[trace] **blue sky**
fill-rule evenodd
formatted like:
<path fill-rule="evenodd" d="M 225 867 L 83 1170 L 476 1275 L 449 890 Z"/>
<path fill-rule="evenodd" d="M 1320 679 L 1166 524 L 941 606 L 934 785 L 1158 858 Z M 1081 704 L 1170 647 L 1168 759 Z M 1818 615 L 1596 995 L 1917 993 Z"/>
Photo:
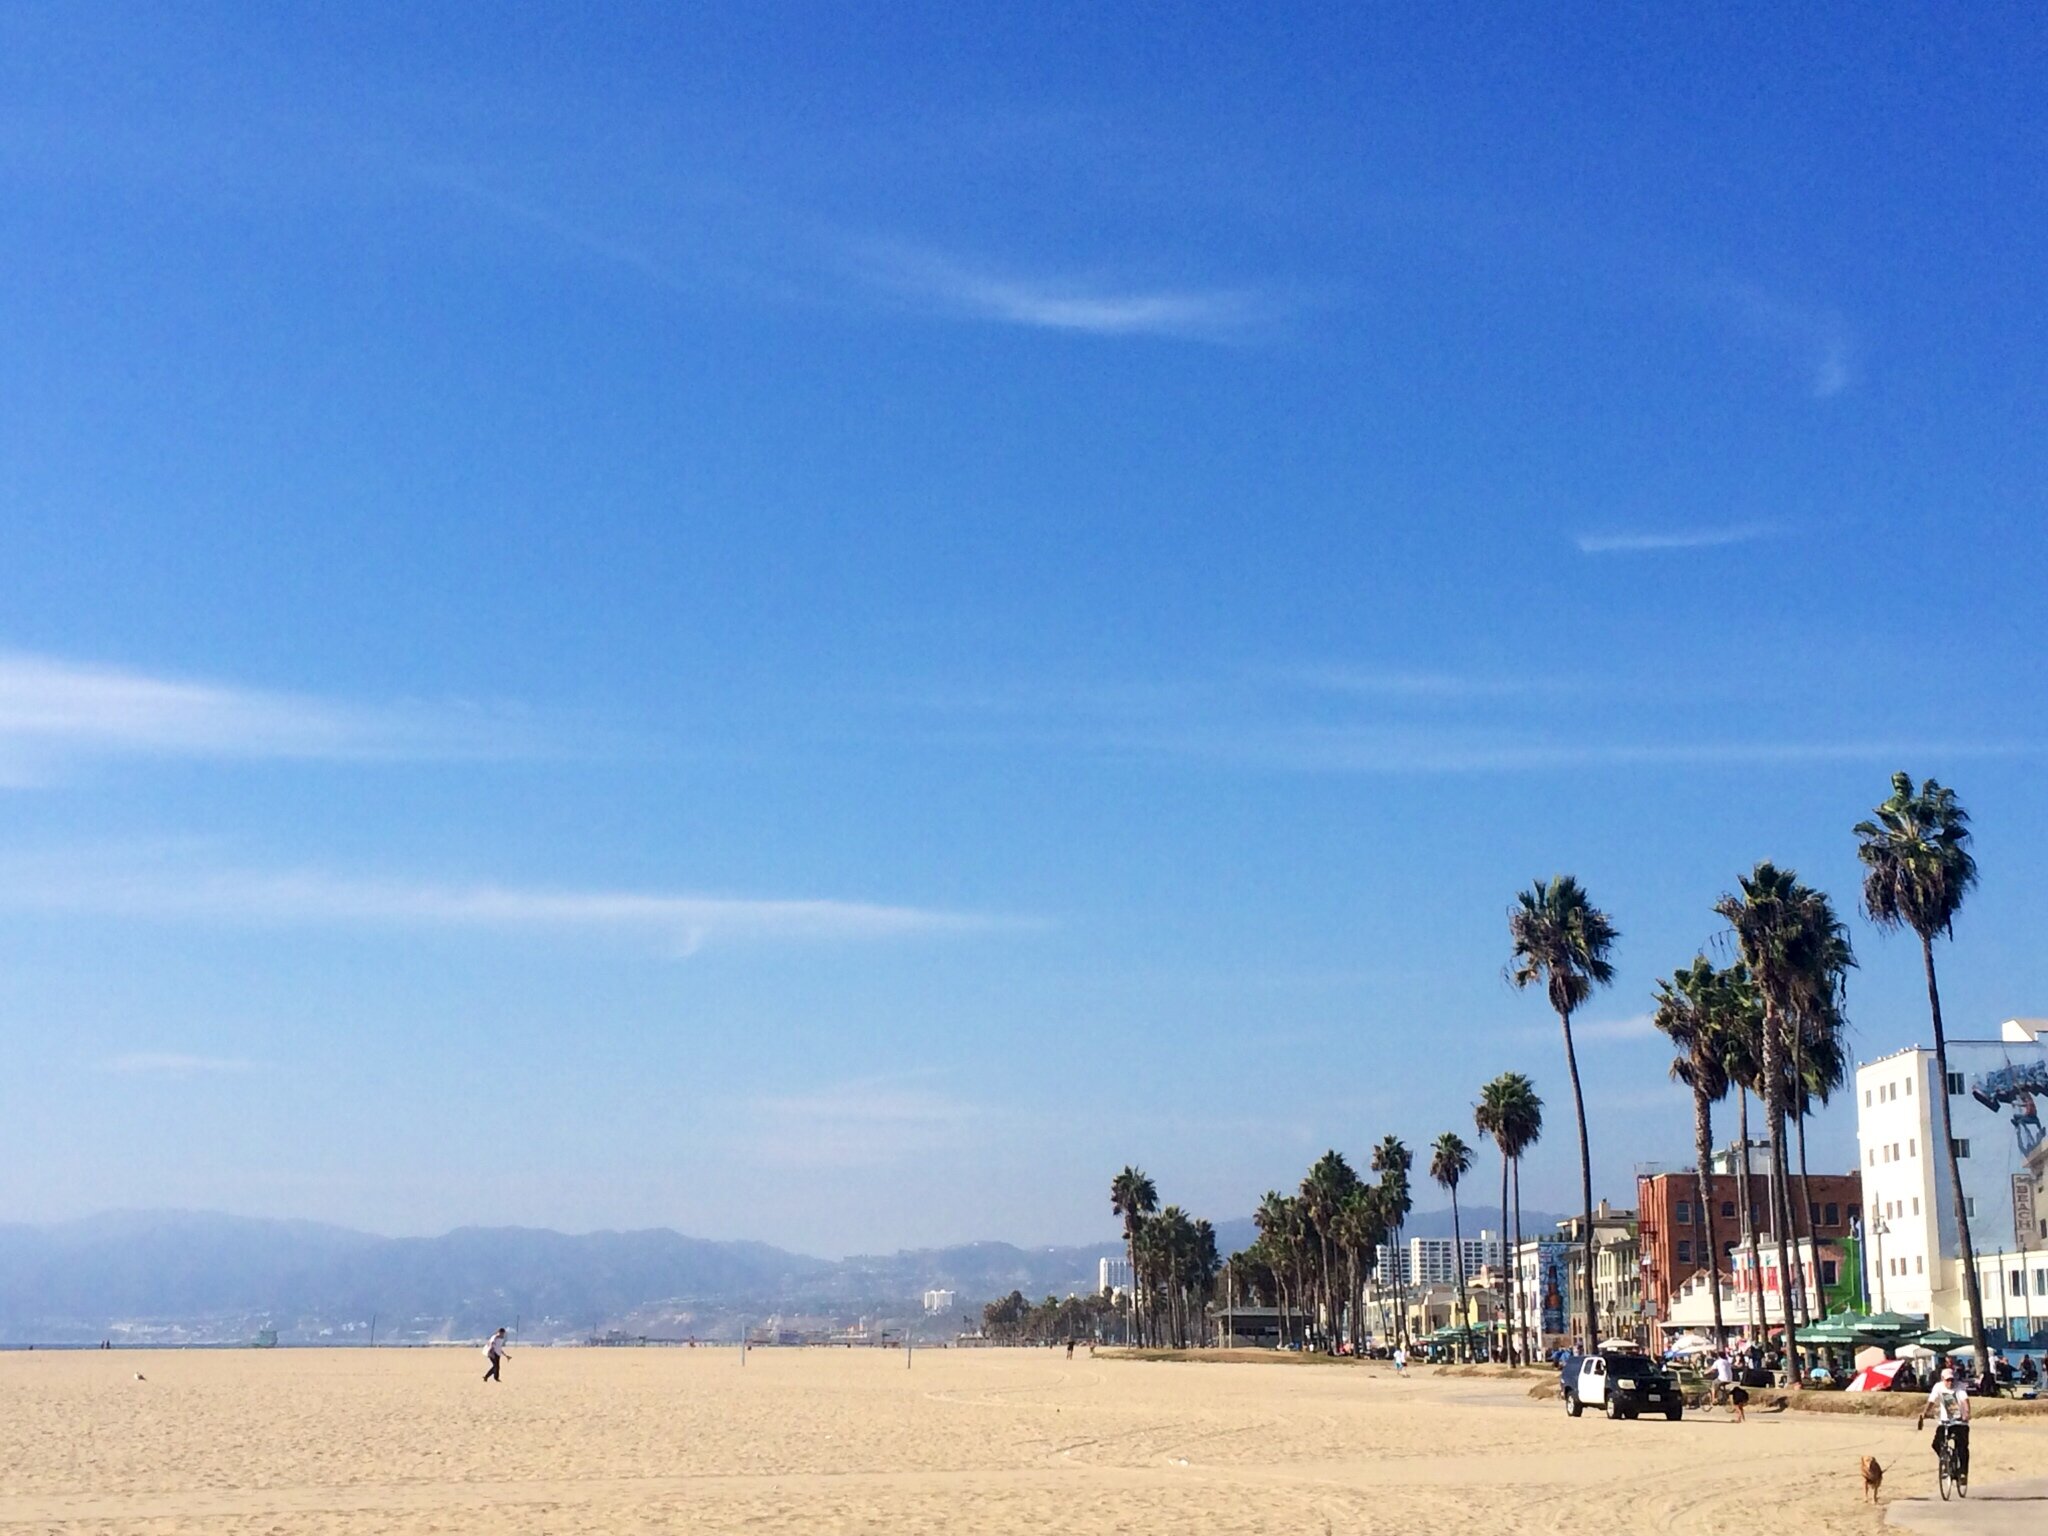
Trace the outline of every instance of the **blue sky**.
<path fill-rule="evenodd" d="M 1955 784 L 1978 818 L 1984 879 L 1943 962 L 1957 1031 L 2047 1009 L 2042 612 L 2047 235 L 2039 20 L 2027 11 L 1583 15 L 1407 5 L 1207 17 L 1167 8 L 427 8 L 0 9 L 0 1216 L 49 1220 L 114 1205 L 196 1205 L 421 1232 L 466 1222 L 673 1226 L 835 1252 L 987 1236 L 1066 1241 L 1105 1231 L 1108 1174 L 1134 1160 L 1192 1209 L 1234 1216 L 1326 1147 L 1465 1129 L 1482 1079 L 1524 1069 L 1552 1106 L 1526 1197 L 1561 1207 L 1578 1183 L 1555 1023 L 1502 982 L 1506 905 L 1532 876 L 1574 870 L 1623 929 L 1619 981 L 1583 1017 L 1598 1187 L 1626 1199 L 1635 1163 L 1685 1157 L 1689 1117 L 1642 1022 L 1653 982 L 1716 936 L 1711 901 L 1761 856 L 1854 899 L 1853 824 L 1901 766 Z M 1851 1012 L 1865 1057 L 1926 1036 L 1915 953 L 1860 924 Z M 1848 1158 L 1846 1109 L 1817 1149 Z"/>

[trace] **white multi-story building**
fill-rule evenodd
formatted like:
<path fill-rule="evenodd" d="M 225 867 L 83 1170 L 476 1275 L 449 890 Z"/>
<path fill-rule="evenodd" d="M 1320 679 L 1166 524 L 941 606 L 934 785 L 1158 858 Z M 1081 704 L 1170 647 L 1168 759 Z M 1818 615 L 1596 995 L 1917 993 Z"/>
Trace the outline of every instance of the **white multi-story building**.
<path fill-rule="evenodd" d="M 1413 1237 L 1398 1250 L 1385 1243 L 1377 1250 L 1377 1278 L 1384 1284 L 1456 1286 L 1459 1273 L 1457 1263 L 1458 1240 L 1448 1237 Z M 1468 1281 L 1488 1265 L 1497 1268 L 1503 1263 L 1503 1246 L 1499 1235 L 1483 1228 L 1476 1237 L 1463 1238 L 1464 1261 L 1462 1270 Z"/>
<path fill-rule="evenodd" d="M 936 1316 L 944 1315 L 953 1311 L 956 1300 L 956 1293 L 953 1289 L 935 1288 L 923 1292 L 922 1309 L 926 1314 Z"/>
<path fill-rule="evenodd" d="M 2048 1333 L 2048 1199 L 2041 1191 L 2048 1174 L 2048 1148 L 2036 1100 L 2048 1094 L 2048 1019 L 2006 1020 L 1995 1039 L 1949 1038 L 1949 1081 L 1937 1084 L 1933 1051 L 1915 1046 L 1859 1066 L 1855 1080 L 1860 1162 L 1865 1194 L 1864 1264 L 1869 1299 L 1894 1311 L 1927 1314 L 1941 1327 L 1967 1329 L 1958 1231 L 1937 1124 L 1937 1093 L 1946 1092 L 1976 1254 L 1985 1318 L 1993 1347 L 2033 1349 L 2036 1328 Z"/>
<path fill-rule="evenodd" d="M 1132 1270 L 1129 1258 L 1106 1256 L 1099 1259 L 1097 1295 L 1107 1293 L 1114 1298 L 1120 1298 L 1130 1294 L 1132 1287 Z"/>

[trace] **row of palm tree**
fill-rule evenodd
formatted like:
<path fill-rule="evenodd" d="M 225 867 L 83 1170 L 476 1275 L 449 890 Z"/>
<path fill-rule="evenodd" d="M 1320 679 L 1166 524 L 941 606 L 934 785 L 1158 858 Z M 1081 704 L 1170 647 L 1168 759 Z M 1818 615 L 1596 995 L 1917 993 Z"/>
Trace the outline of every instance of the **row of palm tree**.
<path fill-rule="evenodd" d="M 1214 1227 L 1207 1219 L 1191 1218 L 1177 1206 L 1159 1207 L 1156 1185 L 1143 1171 L 1128 1165 L 1111 1180 L 1111 1209 L 1122 1220 L 1132 1283 L 1126 1294 L 1126 1337 L 1133 1342 L 1184 1347 L 1194 1341 L 1221 1267 Z"/>
<path fill-rule="evenodd" d="M 1710 1271 L 1721 1254 L 1709 1186 L 1713 1104 L 1736 1092 L 1740 1122 L 1737 1180 L 1752 1273 L 1760 1273 L 1757 1226 L 1751 1219 L 1748 1099 L 1761 1105 L 1769 1154 L 1766 1182 L 1782 1317 L 1790 1323 L 1813 1306 L 1790 1255 L 1803 1219 L 1809 1254 L 1814 1231 L 1807 1197 L 1806 1121 L 1847 1079 L 1845 979 L 1857 960 L 1831 897 L 1766 859 L 1714 904 L 1738 957 L 1719 968 L 1702 955 L 1657 982 L 1655 1021 L 1677 1050 L 1671 1074 L 1692 1089 L 1699 1202 L 1705 1217 Z M 1258 1211 L 1259 1240 L 1225 1269 L 1230 1282 L 1273 1297 L 1284 1319 L 1298 1309 L 1326 1348 L 1334 1349 L 1347 1322 L 1356 1336 L 1379 1245 L 1398 1240 L 1410 1208 L 1408 1148 L 1390 1134 L 1371 1153 L 1377 1184 L 1366 1184 L 1334 1150 L 1316 1161 L 1295 1197 L 1269 1192 Z M 1864 874 L 1862 907 L 1880 930 L 1912 932 L 1920 939 L 1941 1088 L 1950 1080 L 1932 941 L 1947 934 L 1977 876 L 1967 816 L 1951 789 L 1898 773 L 1889 797 L 1853 829 Z M 1574 1111 L 1581 1188 L 1582 1338 L 1595 1341 L 1593 1203 L 1588 1125 L 1572 1020 L 1597 988 L 1611 984 L 1618 928 L 1572 875 L 1556 875 L 1519 893 L 1510 909 L 1507 978 L 1517 989 L 1541 987 L 1559 1022 Z M 1519 1163 L 1541 1134 L 1541 1103 L 1527 1077 L 1507 1072 L 1482 1088 L 1474 1124 L 1502 1153 L 1502 1230 L 1520 1242 Z M 1974 1344 L 1988 1358 L 1973 1244 L 1945 1090 L 1935 1094 Z M 1151 1181 L 1129 1166 L 1113 1181 L 1112 1200 L 1137 1274 L 1140 1234 L 1158 1205 Z M 1470 1167 L 1470 1151 L 1450 1132 L 1432 1148 L 1431 1176 L 1452 1193 L 1454 1232 L 1458 1231 L 1456 1186 Z M 1506 1265 L 1507 1315 L 1519 1319 L 1514 1264 Z M 1787 1127 L 1798 1137 L 1798 1199 L 1793 1198 Z M 1458 1269 L 1461 1312 L 1466 1288 L 1460 1240 Z M 1715 1327 L 1725 1330 L 1715 1282 Z"/>
<path fill-rule="evenodd" d="M 1104 1326 L 1113 1309 L 1107 1295 L 1048 1297 L 1038 1304 L 1031 1303 L 1015 1289 L 1008 1296 L 986 1304 L 983 1309 L 983 1333 L 988 1339 L 1007 1344 L 1050 1344 L 1080 1339 L 1097 1340 L 1103 1336 Z"/>
<path fill-rule="evenodd" d="M 1770 1151 L 1767 1200 L 1777 1253 L 1780 1315 L 1789 1320 L 1812 1319 L 1815 1303 L 1787 1252 L 1803 1221 L 1809 1253 L 1814 1252 L 1811 1202 L 1807 1197 L 1806 1121 L 1849 1077 L 1843 985 L 1855 959 L 1846 930 L 1827 895 L 1802 883 L 1794 872 L 1764 861 L 1714 906 L 1728 924 L 1741 959 L 1719 968 L 1702 955 L 1657 983 L 1656 1025 L 1678 1049 L 1670 1073 L 1692 1090 L 1699 1204 L 1705 1219 L 1710 1276 L 1722 1250 L 1707 1182 L 1712 1142 L 1711 1107 L 1733 1090 L 1740 1106 L 1738 1193 L 1752 1274 L 1758 1271 L 1757 1238 L 1749 1189 L 1748 1100 L 1753 1093 L 1763 1106 Z M 1950 1115 L 1948 1054 L 1933 952 L 1934 938 L 1950 934 L 1964 898 L 1977 879 L 1967 815 L 1951 788 L 1898 773 L 1889 797 L 1853 829 L 1863 870 L 1863 910 L 1882 931 L 1911 931 L 1920 941 L 1934 1039 L 1938 1130 L 1957 1227 L 1970 1331 L 1980 1358 L 1988 1358 L 1981 1297 Z M 1798 1199 L 1791 1200 L 1786 1131 L 1789 1117 L 1798 1141 Z M 1716 1337 L 1726 1337 L 1717 1282 L 1713 1289 Z"/>

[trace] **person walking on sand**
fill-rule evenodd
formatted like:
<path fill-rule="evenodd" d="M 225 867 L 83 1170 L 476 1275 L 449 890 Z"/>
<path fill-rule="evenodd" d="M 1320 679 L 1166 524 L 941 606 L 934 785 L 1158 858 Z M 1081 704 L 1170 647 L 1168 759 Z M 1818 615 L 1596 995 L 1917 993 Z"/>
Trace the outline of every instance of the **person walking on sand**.
<path fill-rule="evenodd" d="M 504 1356 L 508 1351 L 507 1330 L 501 1326 L 490 1338 L 484 1350 L 488 1366 L 483 1378 L 487 1382 L 501 1382 L 501 1368 Z"/>
<path fill-rule="evenodd" d="M 1405 1376 L 1407 1364 L 1407 1354 L 1405 1348 L 1397 1342 L 1391 1354 L 1391 1360 L 1398 1375 Z"/>

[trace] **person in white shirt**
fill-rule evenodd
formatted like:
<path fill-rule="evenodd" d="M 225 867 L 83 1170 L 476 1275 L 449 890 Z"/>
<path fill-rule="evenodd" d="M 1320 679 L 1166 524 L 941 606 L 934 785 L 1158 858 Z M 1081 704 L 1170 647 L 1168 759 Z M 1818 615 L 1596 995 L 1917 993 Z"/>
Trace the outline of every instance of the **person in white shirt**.
<path fill-rule="evenodd" d="M 1407 1360 L 1407 1354 L 1404 1347 L 1397 1343 L 1392 1352 L 1391 1358 L 1397 1374 L 1405 1375 Z"/>
<path fill-rule="evenodd" d="M 504 1355 L 508 1352 L 507 1330 L 501 1327 L 489 1338 L 484 1351 L 488 1364 L 483 1380 L 487 1382 L 501 1382 L 501 1368 Z"/>
<path fill-rule="evenodd" d="M 1933 1445 L 1938 1454 L 1945 1435 L 1953 1451 L 1954 1463 L 1958 1476 L 1966 1481 L 1968 1477 L 1970 1401 L 1968 1395 L 1956 1384 L 1953 1367 L 1944 1367 L 1937 1382 L 1930 1392 L 1916 1423 L 1916 1430 L 1921 1428 L 1930 1412 L 1937 1417 L 1937 1425 Z"/>

